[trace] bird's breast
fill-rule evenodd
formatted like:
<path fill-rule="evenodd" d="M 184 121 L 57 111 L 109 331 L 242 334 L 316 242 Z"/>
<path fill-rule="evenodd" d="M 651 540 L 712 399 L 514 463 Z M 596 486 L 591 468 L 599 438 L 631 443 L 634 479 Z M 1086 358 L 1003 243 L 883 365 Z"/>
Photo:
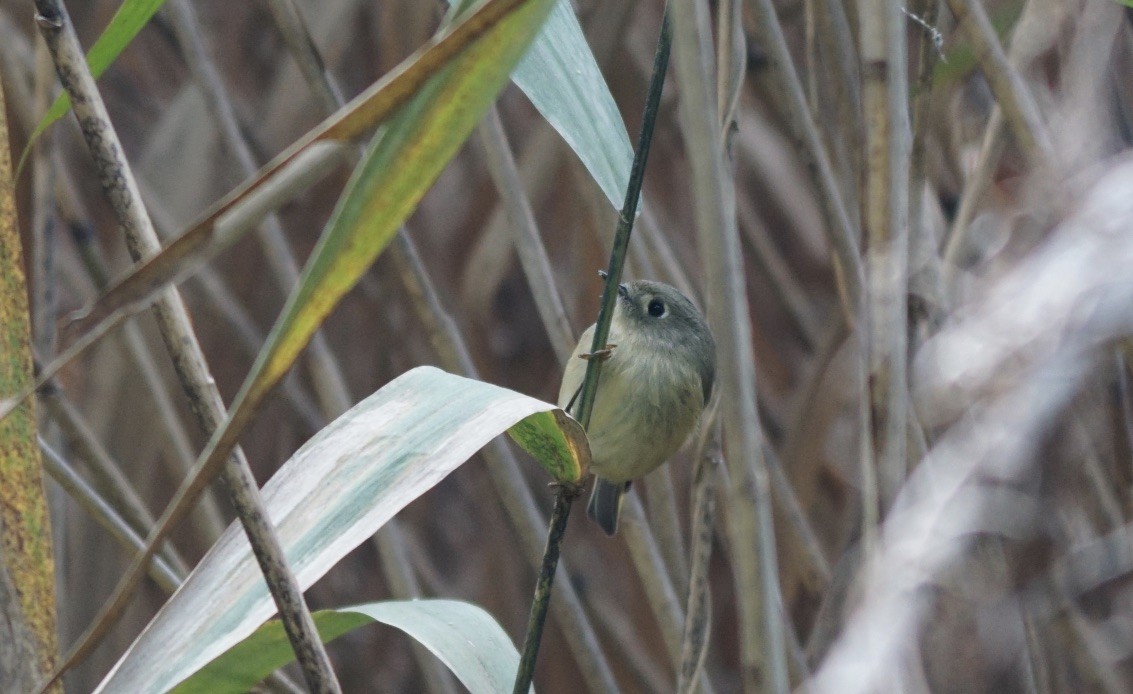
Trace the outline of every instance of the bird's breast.
<path fill-rule="evenodd" d="M 648 473 L 664 462 L 680 448 L 698 419 L 703 405 L 699 373 L 672 351 L 653 349 L 641 342 L 623 340 L 618 345 L 613 356 L 603 367 L 593 410 L 589 435 L 593 457 L 593 468 L 596 473 L 613 481 L 623 481 L 636 478 Z"/>

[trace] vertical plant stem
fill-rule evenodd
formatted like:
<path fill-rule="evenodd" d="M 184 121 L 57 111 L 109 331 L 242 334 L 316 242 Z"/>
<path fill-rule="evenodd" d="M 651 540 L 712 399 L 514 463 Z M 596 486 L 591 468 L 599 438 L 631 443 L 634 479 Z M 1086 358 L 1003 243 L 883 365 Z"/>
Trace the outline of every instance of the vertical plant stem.
<path fill-rule="evenodd" d="M 863 488 L 865 535 L 871 533 L 882 511 L 889 506 L 904 478 L 907 469 L 906 450 L 907 388 L 906 384 L 907 320 L 906 300 L 908 201 L 908 128 L 905 44 L 905 19 L 898 5 L 890 0 L 870 0 L 862 5 L 859 13 L 862 60 L 863 98 L 866 126 L 866 155 L 864 220 L 867 234 L 869 391 L 870 395 L 870 429 L 873 464 L 877 466 L 878 489 Z"/>
<path fill-rule="evenodd" d="M 512 235 L 528 285 L 532 292 L 538 312 L 560 364 L 564 366 L 573 351 L 573 334 L 553 278 L 553 272 L 548 255 L 540 237 L 531 206 L 526 197 L 513 154 L 496 107 L 492 105 L 478 129 L 479 136 L 485 152 L 490 174 L 501 197 L 513 231 Z"/>
<path fill-rule="evenodd" d="M 579 493 L 579 488 L 560 485 L 556 493 L 554 506 L 549 525 L 546 546 L 528 619 L 526 636 L 513 690 L 513 694 L 525 694 L 529 691 L 550 601 L 552 587 L 559 558 L 561 545 L 573 500 Z"/>
<path fill-rule="evenodd" d="M 708 574 L 715 523 L 715 475 L 717 466 L 722 464 L 719 447 L 719 430 L 714 430 L 709 445 L 697 461 L 693 480 L 692 546 L 691 569 L 677 687 L 678 694 L 690 694 L 703 668 L 711 618 Z"/>
<path fill-rule="evenodd" d="M 725 167 L 719 134 L 719 121 L 709 75 L 711 34 L 706 3 L 696 0 L 679 0 L 674 6 L 674 35 L 682 124 L 690 159 L 698 241 L 707 276 L 709 318 L 718 340 L 722 412 L 729 473 L 728 521 L 739 613 L 742 676 L 745 691 L 787 692 L 788 682 L 769 478 L 762 449 L 763 439 L 756 402 L 756 376 L 752 360 L 753 344 L 741 250 L 736 221 L 734 184 Z M 848 255 L 843 260 L 858 267 L 852 234 L 833 234 Z M 831 200 L 840 199 L 831 177 Z M 798 86 L 799 102 L 806 105 Z"/>
<path fill-rule="evenodd" d="M 621 275 L 635 218 L 670 52 L 671 36 L 668 5 L 666 5 L 646 100 L 644 116 L 627 187 L 625 201 L 620 214 L 609 264 L 605 277 L 604 289 L 590 352 L 597 352 L 605 346 L 608 337 Z M 536 659 L 542 632 L 541 626 L 549 603 L 549 595 L 541 600 L 539 588 L 544 580 L 541 570 L 524 645 L 524 661 Z M 574 416 L 584 427 L 588 427 L 596 393 L 602 359 L 589 359 L 587 368 Z M 557 561 L 562 534 L 554 532 L 556 520 L 553 515 L 543 562 L 544 569 L 550 567 L 551 575 L 547 580 L 548 592 Z M 533 672 L 525 673 L 522 662 L 516 680 L 514 692 L 527 692 Z M 563 526 L 570 511 L 570 503 L 560 499 L 568 490 L 561 487 L 556 497 L 556 515 L 562 505 Z M 536 624 L 541 625 L 536 631 L 531 628 Z"/>
<path fill-rule="evenodd" d="M 649 502 L 648 520 L 664 560 L 670 579 L 682 597 L 689 578 L 689 570 L 684 541 L 670 466 L 661 466 L 642 479 Z"/>
<path fill-rule="evenodd" d="M 33 328 L 35 351 L 41 355 L 51 355 L 55 349 L 57 309 L 55 257 L 58 244 L 58 215 L 55 206 L 55 169 L 52 154 L 54 139 L 51 132 L 47 130 L 33 146 L 32 162 L 33 167 L 32 218 L 33 237 L 32 260 L 32 296 Z M 55 83 L 54 70 L 50 55 L 42 41 L 35 44 L 35 80 L 33 109 L 36 115 L 45 113 L 50 105 Z"/>
<path fill-rule="evenodd" d="M 185 0 L 173 0 L 167 7 L 176 36 L 190 70 L 205 96 L 205 102 L 220 127 L 220 137 L 234 156 L 244 177 L 252 177 L 259 168 L 214 62 L 209 55 L 199 31 L 196 15 L 191 4 Z M 353 402 L 349 394 L 345 378 L 323 332 L 319 330 L 313 337 L 309 346 L 310 370 L 315 391 L 326 419 L 333 419 L 348 409 Z M 298 282 L 300 268 L 290 248 L 277 214 L 271 211 L 257 228 L 260 243 L 275 280 L 285 297 Z"/>
<path fill-rule="evenodd" d="M 595 329 L 591 352 L 596 352 L 605 347 L 612 321 L 618 287 L 635 218 L 666 71 L 671 47 L 671 33 L 668 2 L 666 4 L 645 105 L 643 120 L 636 147 L 624 204 L 619 216 Z M 588 427 L 598 385 L 602 359 L 589 359 L 575 415 L 584 428 Z"/>
<path fill-rule="evenodd" d="M 140 198 L 138 188 L 91 75 L 69 17 L 60 0 L 36 0 L 36 20 L 54 58 L 61 82 L 70 95 L 83 133 L 99 173 L 100 180 L 126 236 L 127 244 L 136 260 L 156 253 L 161 246 Z M 309 686 L 315 692 L 338 692 L 339 688 L 326 653 L 293 574 L 286 564 L 281 546 L 266 516 L 255 481 L 241 451 L 235 447 L 223 474 L 233 502 L 273 596 Z M 183 301 L 175 288 L 166 288 L 155 306 L 159 327 L 175 367 L 203 429 L 210 435 L 225 417 L 224 406 L 194 334 Z M 67 655 L 59 670 L 69 667 L 95 643 L 84 635 L 77 650 Z"/>
<path fill-rule="evenodd" d="M 926 28 L 920 35 L 912 123 L 913 138 L 910 152 L 909 175 L 909 282 L 908 293 L 910 298 L 908 336 L 913 343 L 909 351 L 915 351 L 918 340 L 922 340 L 942 322 L 946 303 L 940 258 L 935 238 L 924 214 L 924 203 L 927 174 L 927 143 L 933 82 L 932 77 L 939 53 L 933 37 Z M 935 27 L 938 20 L 940 3 L 933 0 L 925 0 L 915 4 L 910 10 L 929 27 Z"/>
<path fill-rule="evenodd" d="M 790 55 L 784 35 L 771 0 L 749 0 L 749 5 L 756 18 L 756 37 L 764 47 L 774 65 L 773 75 L 777 82 L 779 94 L 783 97 L 787 123 L 791 125 L 793 137 L 798 144 L 801 156 L 814 177 L 821 193 L 819 197 L 825 220 L 824 227 L 831 245 L 842 285 L 843 312 L 848 322 L 854 325 L 864 275 L 858 245 L 858 228 L 849 215 L 831 163 L 813 115 L 807 105 L 803 87 Z"/>
<path fill-rule="evenodd" d="M 402 229 L 391 244 L 390 252 L 415 309 L 445 369 L 478 379 L 478 373 L 455 323 L 443 307 L 435 289 L 408 234 Z M 524 556 L 535 560 L 545 545 L 546 536 L 540 527 L 543 523 L 530 490 L 523 482 L 519 463 L 512 451 L 504 442 L 497 438 L 481 451 L 486 459 L 489 474 L 512 524 L 524 547 Z M 606 658 L 600 649 L 592 627 L 586 618 L 579 595 L 570 581 L 560 584 L 559 599 L 550 605 L 556 610 L 556 618 L 581 668 L 589 690 L 600 693 L 617 691 L 618 687 Z M 541 562 L 534 567 L 538 572 Z"/>

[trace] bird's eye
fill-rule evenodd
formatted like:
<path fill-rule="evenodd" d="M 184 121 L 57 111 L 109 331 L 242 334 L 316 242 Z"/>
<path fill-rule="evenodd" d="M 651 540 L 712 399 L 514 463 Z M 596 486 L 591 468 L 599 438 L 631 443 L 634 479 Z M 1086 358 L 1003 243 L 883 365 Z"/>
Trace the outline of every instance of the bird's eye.
<path fill-rule="evenodd" d="M 650 301 L 647 307 L 648 314 L 653 317 L 663 317 L 667 313 L 665 305 L 663 301 L 655 298 Z"/>

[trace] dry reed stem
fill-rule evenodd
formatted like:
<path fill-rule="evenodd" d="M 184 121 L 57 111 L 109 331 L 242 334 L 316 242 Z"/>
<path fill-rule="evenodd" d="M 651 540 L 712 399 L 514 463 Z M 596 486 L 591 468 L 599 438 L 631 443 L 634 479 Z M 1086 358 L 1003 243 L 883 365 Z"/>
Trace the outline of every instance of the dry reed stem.
<path fill-rule="evenodd" d="M 289 0 L 274 0 L 270 3 L 274 20 L 309 87 L 313 91 L 328 115 L 337 112 L 345 103 L 339 88 L 327 72 L 307 29 L 301 13 Z M 312 342 L 313 375 L 321 393 L 324 411 L 328 420 L 332 420 L 347 409 L 352 402 L 341 367 L 331 351 L 324 335 L 320 331 Z M 393 596 L 401 600 L 421 598 L 418 582 L 409 563 L 383 560 L 381 566 Z M 453 690 L 451 675 L 421 644 L 414 642 L 412 646 L 414 657 L 431 692 L 445 692 Z M 382 557 L 408 557 L 398 519 L 394 518 L 388 521 L 374 538 Z M 236 125 L 228 94 L 218 88 L 214 97 L 222 107 L 217 109 L 218 116 L 227 121 L 226 130 L 230 130 L 229 137 L 240 144 L 242 165 L 247 167 L 251 161 L 251 150 L 242 132 Z M 281 234 L 275 232 L 279 224 L 275 215 L 269 215 L 267 228 L 267 243 L 286 252 L 286 257 L 282 257 L 279 269 L 282 276 L 290 275 L 294 263 Z M 190 33 L 196 35 L 194 19 L 187 15 Z M 208 57 L 198 49 L 198 59 L 205 63 Z M 352 159 L 357 162 L 362 149 L 358 147 Z M 178 4 L 188 7 L 184 0 L 177 0 Z M 290 285 L 299 277 L 295 267 L 295 276 Z"/>
<path fill-rule="evenodd" d="M 555 285 L 551 263 L 541 239 L 531 206 L 524 192 L 517 165 L 496 107 L 492 106 L 478 128 L 478 132 L 491 176 L 510 222 L 512 239 L 542 322 L 560 364 L 564 366 L 572 353 L 575 340 L 560 294 Z"/>
<path fill-rule="evenodd" d="M 39 446 L 44 455 L 43 462 L 44 469 L 90 517 L 103 527 L 126 549 L 136 553 L 144 548 L 144 539 L 131 523 L 121 516 L 118 511 L 85 481 L 59 454 L 40 437 Z M 161 556 L 153 556 L 148 567 L 149 575 L 166 594 L 172 594 L 184 579 L 188 569 L 182 564 L 173 565 Z"/>
<path fill-rule="evenodd" d="M 1133 246 L 1124 232 L 1133 221 L 1133 161 L 1127 155 L 1102 174 L 1083 194 L 1081 205 L 1051 235 L 1049 241 L 994 285 L 965 320 L 941 333 L 923 356 L 923 408 L 938 421 L 941 416 L 969 412 L 940 442 L 912 476 L 907 491 L 887 522 L 876 554 L 868 560 L 863 586 L 864 598 L 812 685 L 816 691 L 868 691 L 883 684 L 890 673 L 911 662 L 931 603 L 919 589 L 939 580 L 968 554 L 969 538 L 980 532 L 1025 537 L 1041 519 L 1037 500 L 1023 491 L 1020 481 L 1034 474 L 1041 442 L 1058 417 L 1097 365 L 1101 352 L 1098 346 L 1133 329 L 1129 310 L 1133 303 L 1133 282 L 1112 280 L 1115 270 L 1133 259 Z M 1083 313 L 1082 297 L 1094 295 L 1104 283 L 1108 299 L 1097 309 Z M 1057 275 L 1059 283 L 1035 281 Z M 988 403 L 973 410 L 972 403 Z"/>
<path fill-rule="evenodd" d="M 698 242 L 707 276 L 709 318 L 717 337 L 719 354 L 718 381 L 721 385 L 721 411 L 729 471 L 728 524 L 739 611 L 742 676 L 745 688 L 761 687 L 774 692 L 787 692 L 788 684 L 770 490 L 757 411 L 751 329 L 736 221 L 733 183 L 724 166 L 719 133 L 719 122 L 709 76 L 710 38 L 706 5 L 696 0 L 677 0 L 674 4 L 674 43 L 683 130 L 690 157 Z M 834 243 L 848 240 L 839 233 Z"/>
<path fill-rule="evenodd" d="M 907 336 L 908 190 L 908 127 L 905 44 L 905 19 L 896 3 L 888 0 L 870 0 L 859 7 L 864 112 L 866 132 L 864 224 L 868 240 L 867 257 L 868 317 L 862 324 L 868 331 L 866 340 L 869 378 L 871 455 L 863 463 L 863 480 L 877 482 L 877 488 L 863 482 L 863 533 L 868 547 L 880 515 L 891 505 L 907 471 L 906 438 L 908 403 L 906 380 Z"/>
<path fill-rule="evenodd" d="M 864 279 L 864 273 L 858 243 L 858 226 L 849 217 L 843 196 L 814 118 L 807 105 L 802 85 L 792 60 L 774 7 L 770 0 L 750 0 L 748 4 L 756 17 L 757 37 L 769 54 L 774 67 L 772 75 L 776 82 L 778 94 L 785 100 L 783 106 L 802 160 L 811 172 L 820 191 L 819 197 L 825 220 L 824 228 L 831 246 L 842 285 L 843 311 L 848 322 L 855 323 Z"/>
<path fill-rule="evenodd" d="M 1033 166 L 1041 169 L 1053 162 L 1054 150 L 1050 135 L 1033 95 L 1021 76 L 1008 59 L 982 4 L 976 0 L 948 0 L 949 6 L 969 38 L 982 70 L 1003 112 L 1007 124 Z"/>
<path fill-rule="evenodd" d="M 139 191 L 91 75 L 65 8 L 59 0 L 36 0 L 37 21 L 55 61 L 60 80 L 71 97 L 73 106 L 96 166 L 104 191 L 110 200 L 135 260 L 154 255 L 161 247 L 141 200 Z M 266 516 L 256 483 L 242 453 L 236 447 L 223 474 L 233 503 L 247 533 L 310 686 L 314 691 L 338 692 L 338 687 L 328 658 L 297 583 L 284 558 L 283 551 Z M 175 287 L 164 289 L 154 307 L 162 336 L 202 429 L 211 434 L 225 417 L 225 409 L 192 328 L 186 308 Z M 107 623 L 99 621 L 80 641 L 79 647 L 58 666 L 65 669 L 97 642 L 97 631 Z"/>
<path fill-rule="evenodd" d="M 158 372 L 150 346 L 146 343 L 139 326 L 128 322 L 123 328 L 123 339 L 126 349 L 147 386 L 146 391 L 152 395 L 161 422 L 172 446 L 173 457 L 163 457 L 173 475 L 184 474 L 195 457 L 184 425 L 177 414 L 168 385 Z M 77 194 L 72 172 L 56 162 L 57 156 L 51 156 L 56 173 L 53 178 L 59 193 L 52 192 L 50 198 L 54 205 L 56 200 L 60 211 L 55 223 L 71 225 L 89 219 Z M 96 289 L 103 289 L 111 275 L 101 249 L 88 234 L 77 240 L 83 268 Z M 27 92 L 17 74 L 22 71 L 17 54 L 27 53 L 31 48 L 20 34 L 8 33 L 9 40 L 0 43 L 0 55 L 8 74 L 16 78 L 9 82 L 17 92 Z M 210 489 L 200 504 L 200 513 L 194 519 L 195 530 L 207 540 L 216 538 L 225 525 L 213 493 Z M 36 121 L 34 113 L 30 108 L 32 98 L 25 93 L 12 105 L 26 131 L 31 131 Z M 55 141 L 48 130 L 37 148 Z M 0 14 L 0 31 L 11 28 L 6 17 Z M 33 166 L 42 165 L 37 158 L 33 158 Z M 43 357 L 52 353 L 36 352 Z"/>
<path fill-rule="evenodd" d="M 679 694 L 688 694 L 694 691 L 695 683 L 703 672 L 711 621 L 710 599 L 708 574 L 715 524 L 715 478 L 717 469 L 723 466 L 719 446 L 719 428 L 714 428 L 711 442 L 697 459 L 693 477 L 692 504 L 692 548 L 690 562 L 692 567 L 687 598 L 681 648 L 681 657 L 676 690 Z"/>

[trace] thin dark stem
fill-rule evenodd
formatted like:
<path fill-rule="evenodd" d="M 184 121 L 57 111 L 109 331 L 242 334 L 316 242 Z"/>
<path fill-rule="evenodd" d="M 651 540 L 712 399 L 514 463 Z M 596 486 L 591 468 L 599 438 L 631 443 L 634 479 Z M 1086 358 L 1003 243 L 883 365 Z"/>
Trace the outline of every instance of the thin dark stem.
<path fill-rule="evenodd" d="M 609 265 L 604 277 L 605 283 L 591 351 L 596 352 L 605 346 L 609 333 L 618 286 L 633 226 L 669 58 L 671 43 L 669 8 L 666 4 L 639 136 L 623 206 L 615 234 Z M 560 486 L 557 492 L 541 569 L 530 613 L 523 651 L 513 691 L 517 694 L 525 694 L 530 688 L 550 599 L 550 594 L 564 532 L 573 499 L 580 492 L 576 486 Z M 590 359 L 575 412 L 576 419 L 587 429 L 597 388 L 602 359 Z"/>
<path fill-rule="evenodd" d="M 617 292 L 635 217 L 665 76 L 667 69 L 671 44 L 671 31 L 668 5 L 666 5 L 640 132 L 625 199 L 615 234 L 591 350 L 595 352 L 605 347 L 609 334 Z M 594 402 L 602 359 L 589 359 L 575 418 L 587 429 Z"/>
<path fill-rule="evenodd" d="M 523 654 L 520 661 L 512 694 L 525 694 L 529 691 L 533 677 L 536 660 L 550 602 L 552 586 L 559 559 L 561 545 L 573 500 L 579 493 L 579 487 L 572 485 L 559 485 L 555 498 L 555 503 L 549 527 L 546 547 L 529 616 Z"/>

